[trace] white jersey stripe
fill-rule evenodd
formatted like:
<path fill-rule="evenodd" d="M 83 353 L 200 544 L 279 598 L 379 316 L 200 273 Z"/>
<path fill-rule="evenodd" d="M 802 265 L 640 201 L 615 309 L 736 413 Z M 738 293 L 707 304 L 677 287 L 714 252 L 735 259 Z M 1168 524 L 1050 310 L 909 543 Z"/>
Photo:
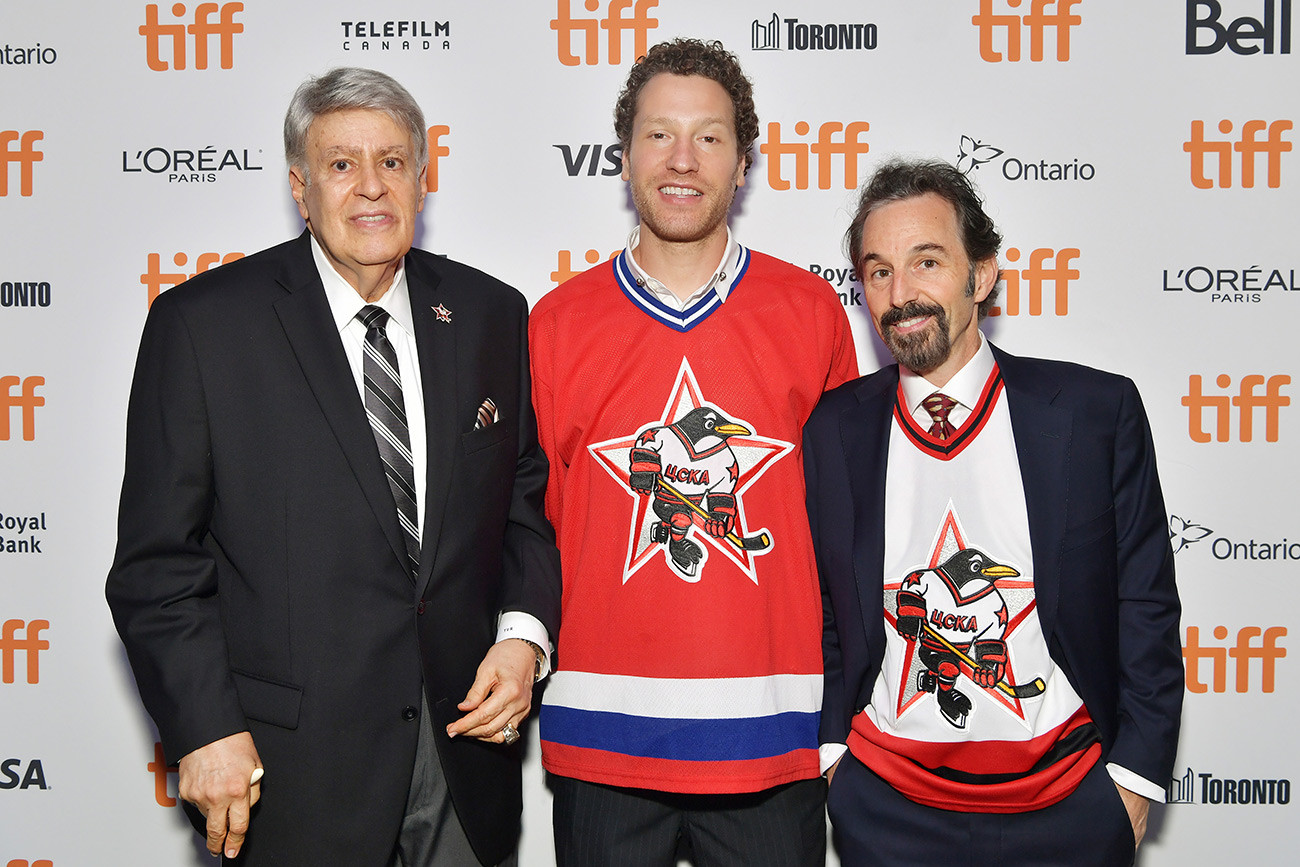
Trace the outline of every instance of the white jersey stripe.
<path fill-rule="evenodd" d="M 560 670 L 552 675 L 546 691 L 546 703 L 589 711 L 606 711 L 645 717 L 695 719 L 764 717 L 787 712 L 817 713 L 821 708 L 823 675 L 778 675 L 742 678 L 655 678 Z"/>

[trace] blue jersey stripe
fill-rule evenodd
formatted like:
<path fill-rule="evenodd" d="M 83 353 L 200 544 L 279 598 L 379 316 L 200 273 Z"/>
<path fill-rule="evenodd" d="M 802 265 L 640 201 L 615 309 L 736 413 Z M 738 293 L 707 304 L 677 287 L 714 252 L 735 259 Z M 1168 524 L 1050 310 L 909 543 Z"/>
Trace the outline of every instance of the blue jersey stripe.
<path fill-rule="evenodd" d="M 798 749 L 817 749 L 819 713 L 790 712 L 755 718 L 723 719 L 668 719 L 634 716 L 610 712 L 587 711 L 544 704 L 540 716 L 540 736 L 543 741 L 655 759 L 694 761 L 727 761 L 761 759 L 784 755 Z"/>

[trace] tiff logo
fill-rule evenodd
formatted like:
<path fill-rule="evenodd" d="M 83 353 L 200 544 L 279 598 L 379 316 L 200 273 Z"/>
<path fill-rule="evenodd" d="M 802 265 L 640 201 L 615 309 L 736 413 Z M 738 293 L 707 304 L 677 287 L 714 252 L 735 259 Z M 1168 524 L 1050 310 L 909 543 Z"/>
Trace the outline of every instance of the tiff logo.
<path fill-rule="evenodd" d="M 193 23 L 185 24 L 186 6 L 179 2 L 170 7 L 171 15 L 181 23 L 159 23 L 159 4 L 145 4 L 145 22 L 137 30 L 146 39 L 146 64 L 153 71 L 184 70 L 187 64 L 187 33 L 194 38 L 194 69 L 207 70 L 209 63 L 209 40 L 213 35 L 218 38 L 220 69 L 233 68 L 233 36 L 244 32 L 244 24 L 235 22 L 234 16 L 244 10 L 243 2 L 216 3 L 203 2 L 194 7 Z M 171 65 L 163 58 L 162 43 L 163 38 L 171 39 Z M 213 22 L 212 15 L 219 12 L 219 19 Z"/>
<path fill-rule="evenodd" d="M 35 684 L 39 682 L 39 652 L 50 648 L 49 640 L 37 637 L 42 631 L 48 629 L 50 623 L 46 620 L 33 620 L 28 622 L 18 619 L 5 620 L 0 630 L 0 680 L 5 684 L 12 684 L 15 680 L 15 662 L 18 652 L 26 653 L 26 683 Z M 25 631 L 25 637 L 18 636 Z"/>
<path fill-rule="evenodd" d="M 1277 645 L 1278 639 L 1287 635 L 1287 628 L 1279 626 L 1262 629 L 1256 626 L 1242 627 L 1237 634 L 1235 647 L 1202 645 L 1199 627 L 1188 625 L 1183 653 L 1187 690 L 1192 693 L 1203 694 L 1212 689 L 1216 693 L 1226 693 L 1228 658 L 1235 660 L 1234 687 L 1237 694 L 1250 691 L 1250 660 L 1260 660 L 1260 692 L 1274 693 L 1276 662 L 1287 655 L 1286 649 Z M 1211 662 L 1211 684 L 1202 683 L 1200 664 L 1204 659 Z M 1212 629 L 1215 640 L 1222 641 L 1228 637 L 1228 629 L 1220 625 Z M 1254 640 L 1263 638 L 1259 646 L 1253 644 Z"/>
<path fill-rule="evenodd" d="M 178 766 L 167 764 L 161 742 L 154 742 L 154 760 L 146 765 L 146 769 L 154 775 L 155 787 L 155 798 L 157 805 L 165 807 L 175 807 L 178 799 L 168 794 L 168 784 L 170 775 L 176 775 L 179 771 Z"/>
<path fill-rule="evenodd" d="M 1004 282 L 1004 290 L 999 304 L 990 309 L 989 316 L 1003 315 L 1012 316 L 1021 315 L 1023 294 L 1028 294 L 1028 316 L 1040 316 L 1043 312 L 1044 284 L 1050 281 L 1054 286 L 1053 303 L 1055 316 L 1068 315 L 1068 294 L 1070 281 L 1079 279 L 1081 273 L 1070 265 L 1081 255 L 1079 248 L 1063 248 L 1058 251 L 1048 248 L 1037 248 L 1029 253 L 1029 266 L 1023 270 L 1003 269 L 1001 275 Z M 1018 262 L 1022 256 L 1019 248 L 1011 247 L 1004 252 L 1008 262 Z"/>
<path fill-rule="evenodd" d="M 206 252 L 198 255 L 195 261 L 196 271 L 187 274 L 183 271 L 175 272 L 161 272 L 161 256 L 157 253 L 147 254 L 147 271 L 140 275 L 140 283 L 146 287 L 148 295 L 147 304 L 150 306 L 162 292 L 218 265 L 228 263 L 244 257 L 243 252 L 234 252 L 223 255 L 215 252 Z M 173 256 L 172 261 L 178 267 L 185 267 L 189 260 L 187 254 L 180 252 Z"/>
<path fill-rule="evenodd" d="M 773 190 L 790 190 L 792 181 L 783 173 L 784 157 L 793 157 L 793 184 L 796 189 L 808 189 L 811 157 L 816 156 L 818 189 L 831 190 L 833 169 L 838 157 L 842 157 L 843 171 L 842 179 L 843 189 L 856 189 L 858 170 L 858 158 L 869 152 L 869 143 L 858 138 L 870 129 L 869 122 L 853 121 L 846 125 L 837 121 L 826 121 L 819 126 L 817 141 L 783 141 L 780 122 L 768 122 L 768 140 L 760 145 L 759 151 L 767 156 L 768 182 Z M 793 126 L 797 136 L 806 136 L 812 128 L 807 121 L 799 121 Z"/>
<path fill-rule="evenodd" d="M 1291 404 L 1291 398 L 1281 393 L 1282 387 L 1291 384 L 1290 375 L 1274 375 L 1267 378 L 1257 374 L 1246 375 L 1240 379 L 1238 394 L 1204 394 L 1201 374 L 1191 374 L 1189 378 L 1189 392 L 1180 402 L 1189 409 L 1189 436 L 1194 442 L 1209 443 L 1212 435 L 1204 428 L 1203 411 L 1213 407 L 1215 419 L 1214 439 L 1220 442 L 1228 442 L 1230 438 L 1231 407 L 1237 407 L 1239 418 L 1238 430 L 1240 442 L 1252 442 L 1255 408 L 1263 406 L 1265 413 L 1265 440 L 1271 443 L 1279 441 L 1280 409 Z M 1218 388 L 1227 389 L 1232 385 L 1232 377 L 1221 373 L 1216 379 Z M 1256 394 L 1256 388 L 1263 384 L 1266 390 L 1264 394 Z"/>
<path fill-rule="evenodd" d="M 24 378 L 14 375 L 0 376 L 0 389 L 4 389 L 0 396 L 0 441 L 8 441 L 11 437 L 11 413 L 14 408 L 21 409 L 21 423 L 22 437 L 24 441 L 33 441 L 35 437 L 35 409 L 45 405 L 45 398 L 36 394 L 36 389 L 45 385 L 45 378 L 41 376 L 29 376 Z M 21 384 L 21 394 L 15 395 L 13 389 Z"/>
<path fill-rule="evenodd" d="M 46 859 L 41 859 L 29 862 L 27 859 L 15 859 L 9 861 L 6 867 L 54 867 L 54 861 Z"/>
<path fill-rule="evenodd" d="M 563 65 L 574 66 L 584 62 L 588 65 L 599 64 L 600 29 L 608 31 L 607 63 L 613 65 L 623 64 L 623 33 L 630 30 L 633 35 L 633 51 L 629 60 L 635 61 L 647 52 L 648 33 L 659 25 L 658 19 L 649 17 L 649 11 L 658 6 L 658 0 L 608 0 L 606 18 L 572 18 L 570 7 L 572 0 L 556 0 L 557 10 L 556 17 L 550 21 L 550 29 L 557 31 L 557 56 Z M 584 0 L 583 5 L 588 12 L 598 12 L 601 0 Z M 581 57 L 573 53 L 573 36 L 579 33 L 584 37 L 580 41 Z M 623 15 L 630 10 L 630 16 Z"/>
<path fill-rule="evenodd" d="M 427 132 L 428 144 L 428 167 L 426 179 L 426 192 L 437 192 L 439 187 L 439 158 L 450 155 L 450 147 L 441 143 L 442 137 L 450 135 L 449 125 L 437 124 L 428 128 Z"/>
<path fill-rule="evenodd" d="M 1205 121 L 1195 120 L 1191 122 L 1190 139 L 1183 144 L 1183 150 L 1190 155 L 1191 182 L 1199 189 L 1210 189 L 1215 182 L 1206 174 L 1207 155 L 1217 155 L 1217 169 L 1217 180 L 1219 188 L 1230 188 L 1233 184 L 1233 152 L 1241 154 L 1241 188 L 1254 188 L 1256 179 L 1256 156 L 1262 153 L 1267 155 L 1266 174 L 1268 188 L 1278 188 L 1281 184 L 1281 154 L 1293 150 L 1293 142 L 1283 140 L 1283 133 L 1293 129 L 1293 122 L 1289 120 L 1266 121 L 1262 120 L 1248 120 L 1242 124 L 1240 138 L 1235 142 L 1230 138 L 1219 142 L 1205 139 Z M 1234 123 L 1224 118 L 1218 125 L 1220 133 L 1227 135 L 1233 132 Z M 1257 138 L 1257 134 L 1267 129 L 1267 139 L 1262 141 Z"/>
<path fill-rule="evenodd" d="M 43 140 L 43 131 L 33 130 L 21 132 L 14 130 L 2 130 L 0 134 L 0 196 L 9 196 L 9 163 L 19 163 L 19 187 L 21 196 L 28 197 L 33 196 L 34 163 L 44 160 L 43 152 L 36 150 L 35 143 Z M 18 150 L 11 149 L 14 143 L 18 144 Z"/>
<path fill-rule="evenodd" d="M 588 267 L 594 266 L 601 261 L 601 253 L 596 249 L 589 249 L 583 254 L 588 266 L 579 266 L 576 270 L 572 265 L 572 251 L 562 250 L 558 253 L 556 270 L 550 273 L 550 279 L 556 285 L 563 283 L 584 271 Z M 622 250 L 616 250 L 607 256 L 606 260 L 614 258 Z"/>
<path fill-rule="evenodd" d="M 1048 28 L 1054 28 L 1056 48 L 1056 60 L 1064 62 L 1070 60 L 1070 28 L 1082 23 L 1081 16 L 1072 12 L 1072 8 L 1080 5 L 1082 0 L 1029 0 L 1029 10 L 1024 16 L 1011 13 L 995 14 L 993 0 L 980 0 L 980 11 L 970 19 L 979 31 L 979 50 L 981 58 L 988 62 L 1017 62 L 1021 60 L 1022 33 L 1028 32 L 1030 61 L 1043 62 L 1045 35 Z M 999 50 L 995 45 L 995 32 L 1000 29 L 1006 31 Z M 1022 0 L 1005 0 L 1007 6 L 1016 9 L 1022 7 Z"/>
<path fill-rule="evenodd" d="M 1186 15 L 1186 55 L 1216 54 L 1226 46 L 1234 53 L 1240 55 L 1291 53 L 1291 0 L 1263 0 L 1263 20 L 1242 16 L 1225 25 L 1219 23 L 1223 10 L 1219 0 L 1187 0 Z M 1209 43 L 1202 43 L 1198 37 L 1206 30 L 1209 34 Z"/>

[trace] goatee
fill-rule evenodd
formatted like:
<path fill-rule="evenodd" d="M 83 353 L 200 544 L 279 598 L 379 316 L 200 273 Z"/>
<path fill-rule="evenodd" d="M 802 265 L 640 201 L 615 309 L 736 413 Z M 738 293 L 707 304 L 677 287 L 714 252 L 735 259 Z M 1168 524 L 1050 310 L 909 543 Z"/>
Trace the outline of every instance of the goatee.
<path fill-rule="evenodd" d="M 927 374 L 946 361 L 951 352 L 951 338 L 949 332 L 949 321 L 945 310 L 939 306 L 913 301 L 900 308 L 892 308 L 880 317 L 880 331 L 884 342 L 898 363 L 916 373 Z M 933 316 L 933 322 L 922 330 L 906 334 L 898 334 L 892 327 L 903 321 L 925 316 Z"/>

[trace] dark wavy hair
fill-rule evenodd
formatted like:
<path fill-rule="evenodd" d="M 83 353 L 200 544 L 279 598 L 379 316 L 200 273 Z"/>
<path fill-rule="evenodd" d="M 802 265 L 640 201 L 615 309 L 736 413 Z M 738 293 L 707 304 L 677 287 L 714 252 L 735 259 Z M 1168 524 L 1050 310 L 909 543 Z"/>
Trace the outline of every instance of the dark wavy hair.
<path fill-rule="evenodd" d="M 861 274 L 862 243 L 865 219 L 876 209 L 885 204 L 931 193 L 938 195 L 951 204 L 955 210 L 965 252 L 970 263 L 971 273 L 968 294 L 974 294 L 974 263 L 998 254 L 1003 238 L 983 207 L 983 200 L 969 179 L 950 164 L 940 160 L 898 159 L 890 160 L 880 166 L 861 189 L 856 210 L 845 236 L 846 254 L 855 269 Z M 996 284 L 987 298 L 979 304 L 978 315 L 983 320 L 996 302 L 1000 287 Z"/>
<path fill-rule="evenodd" d="M 685 76 L 699 75 L 717 82 L 728 94 L 732 103 L 738 155 L 744 157 L 746 173 L 753 162 L 752 147 L 758 136 L 758 119 L 753 102 L 752 85 L 734 55 L 724 49 L 722 42 L 680 38 L 655 45 L 633 65 L 615 107 L 615 132 L 625 152 L 629 148 L 639 96 L 646 83 L 657 74 L 666 73 Z"/>

